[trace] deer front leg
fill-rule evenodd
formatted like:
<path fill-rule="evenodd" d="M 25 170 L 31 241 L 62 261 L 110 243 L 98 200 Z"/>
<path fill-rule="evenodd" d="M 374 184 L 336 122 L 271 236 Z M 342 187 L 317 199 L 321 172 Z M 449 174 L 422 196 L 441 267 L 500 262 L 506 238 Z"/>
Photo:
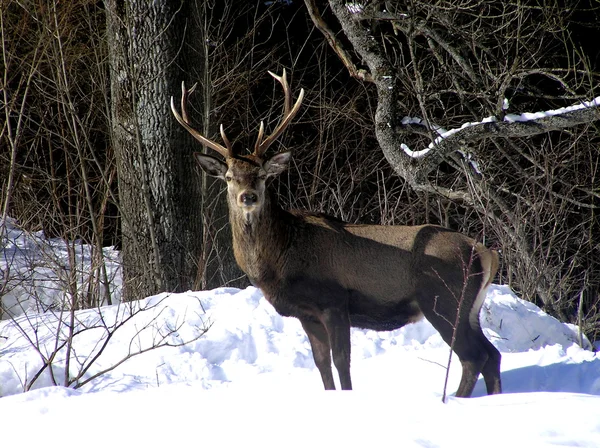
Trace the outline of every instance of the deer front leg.
<path fill-rule="evenodd" d="M 324 386 L 326 390 L 335 390 L 335 386 L 331 366 L 331 350 L 329 338 L 325 327 L 320 321 L 309 319 L 300 319 L 302 325 L 309 339 L 311 346 L 315 363 L 321 375 Z"/>
<path fill-rule="evenodd" d="M 333 357 L 333 361 L 339 375 L 342 390 L 351 390 L 352 386 L 350 372 L 351 347 L 350 328 L 350 321 L 348 313 L 346 309 L 340 309 L 335 308 L 324 310 L 322 319 L 328 334 Z"/>

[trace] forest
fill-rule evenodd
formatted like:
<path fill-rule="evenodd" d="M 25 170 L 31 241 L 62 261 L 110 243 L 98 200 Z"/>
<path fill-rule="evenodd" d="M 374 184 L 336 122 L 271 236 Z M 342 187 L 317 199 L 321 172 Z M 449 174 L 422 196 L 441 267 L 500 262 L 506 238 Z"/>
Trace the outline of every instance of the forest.
<path fill-rule="evenodd" d="M 193 153 L 204 149 L 177 123 L 170 110 L 171 97 L 178 103 L 184 86 L 197 86 L 188 100 L 190 120 L 206 137 L 219 142 L 221 123 L 239 153 L 253 146 L 261 121 L 271 131 L 280 118 L 284 95 L 268 73 L 287 71 L 293 98 L 305 89 L 303 107 L 275 147 L 293 150 L 294 158 L 289 170 L 272 183 L 282 205 L 326 214 L 349 222 L 391 225 L 438 224 L 466 233 L 500 252 L 502 262 L 495 283 L 509 285 L 516 293 L 562 321 L 578 324 L 591 341 L 600 339 L 600 8 L 598 1 L 508 0 L 393 1 L 291 0 L 268 1 L 218 0 L 94 1 L 90 0 L 0 0 L 0 101 L 2 112 L 0 139 L 0 239 L 3 243 L 9 217 L 23 229 L 69 242 L 72 266 L 59 266 L 70 303 L 51 306 L 79 309 L 114 303 L 102 247 L 115 246 L 121 253 L 124 301 L 142 298 L 164 291 L 176 292 L 250 284 L 234 261 L 223 185 L 202 173 L 193 161 Z M 92 247 L 93 269 L 77 268 L 74 255 L 83 243 Z M 15 287 L 8 268 L 0 273 L 0 297 Z"/>

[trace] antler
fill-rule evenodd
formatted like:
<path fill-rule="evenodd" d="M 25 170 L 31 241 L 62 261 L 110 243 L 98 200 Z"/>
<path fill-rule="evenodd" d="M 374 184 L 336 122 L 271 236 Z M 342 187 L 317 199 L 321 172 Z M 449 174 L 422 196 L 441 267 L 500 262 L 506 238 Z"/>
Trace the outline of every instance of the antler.
<path fill-rule="evenodd" d="M 284 104 L 284 111 L 283 116 L 280 122 L 272 133 L 272 134 L 263 140 L 264 128 L 264 124 L 261 120 L 258 137 L 254 149 L 254 156 L 262 157 L 267 149 L 283 132 L 297 113 L 298 112 L 304 96 L 304 89 L 301 89 L 299 96 L 292 109 L 291 106 L 290 108 L 292 99 L 287 81 L 285 68 L 281 76 L 276 75 L 269 71 L 268 73 L 282 85 L 285 97 Z"/>
<path fill-rule="evenodd" d="M 232 146 L 224 131 L 223 124 L 220 125 L 220 134 L 226 146 L 225 147 L 220 144 L 206 138 L 196 130 L 190 126 L 186 107 L 187 101 L 187 97 L 194 92 L 197 85 L 196 83 L 191 89 L 187 90 L 183 81 L 182 86 L 181 107 L 182 115 L 179 114 L 176 109 L 174 103 L 174 98 L 171 96 L 171 109 L 178 122 L 197 140 L 204 145 L 216 151 L 225 157 L 233 157 L 233 151 Z"/>

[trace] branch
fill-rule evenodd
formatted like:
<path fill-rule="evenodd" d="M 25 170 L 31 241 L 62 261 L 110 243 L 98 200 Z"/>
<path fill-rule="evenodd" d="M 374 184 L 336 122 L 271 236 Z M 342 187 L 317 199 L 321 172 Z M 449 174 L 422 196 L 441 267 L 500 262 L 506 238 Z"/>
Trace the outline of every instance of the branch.
<path fill-rule="evenodd" d="M 305 4 L 312 20 L 315 26 L 324 36 L 331 47 L 336 53 L 349 72 L 351 76 L 364 81 L 373 82 L 373 80 L 370 73 L 363 69 L 358 69 L 345 49 L 342 43 L 328 26 L 322 17 L 316 5 L 314 0 L 305 0 Z"/>
<path fill-rule="evenodd" d="M 404 144 L 398 141 L 398 145 L 393 149 L 395 162 L 401 165 L 400 169 L 393 165 L 394 170 L 401 175 L 408 169 L 416 170 L 410 178 L 405 178 L 416 191 L 436 192 L 449 199 L 461 199 L 471 204 L 469 193 L 461 193 L 450 191 L 445 192 L 429 184 L 427 177 L 442 161 L 447 159 L 450 154 L 457 152 L 468 152 L 466 147 L 486 138 L 518 138 L 529 137 L 553 131 L 558 131 L 579 125 L 593 122 L 600 119 L 600 96 L 591 101 L 560 109 L 533 113 L 526 113 L 519 115 L 510 114 L 505 116 L 504 121 L 499 121 L 494 117 L 489 117 L 479 122 L 463 124 L 460 128 L 442 132 L 428 147 L 418 151 L 413 151 Z M 422 121 L 405 118 L 395 129 L 398 140 L 403 130 L 426 126 Z"/>
<path fill-rule="evenodd" d="M 344 0 L 329 0 L 329 5 L 340 23 L 344 33 L 357 53 L 368 67 L 377 90 L 378 97 L 375 119 L 375 133 L 379 144 L 392 169 L 416 191 L 435 192 L 447 198 L 472 202 L 469 192 L 458 192 L 433 186 L 429 180 L 429 174 L 453 153 L 460 151 L 466 153 L 470 152 L 467 147 L 476 142 L 486 138 L 511 138 L 528 137 L 592 122 L 600 119 L 600 97 L 588 102 L 557 110 L 519 115 L 507 115 L 502 122 L 493 117 L 474 123 L 467 123 L 460 128 L 445 132 L 431 127 L 439 136 L 426 148 L 419 151 L 411 151 L 403 142 L 403 135 L 410 129 L 427 126 L 413 119 L 406 121 L 401 118 L 406 114 L 402 107 L 402 91 L 398 77 L 398 71 L 379 42 L 363 24 L 359 12 L 351 12 Z M 429 32 L 428 36 L 449 51 L 448 46 L 440 37 Z M 463 69 L 467 68 L 457 53 L 450 51 L 451 55 Z M 397 17 L 400 21 L 406 17 Z"/>
<path fill-rule="evenodd" d="M 406 180 L 412 186 L 427 183 L 426 177 L 419 175 L 420 170 L 414 168 L 423 162 L 411 158 L 402 151 L 398 151 L 401 143 L 396 133 L 392 127 L 395 118 L 401 116 L 397 75 L 397 71 L 388 59 L 377 41 L 359 21 L 355 20 L 344 1 L 340 0 L 328 0 L 333 12 L 339 21 L 346 36 L 360 56 L 369 68 L 378 93 L 378 100 L 375 118 L 375 131 L 378 142 L 386 158 L 396 173 Z"/>
<path fill-rule="evenodd" d="M 406 145 L 400 144 L 406 154 L 413 158 L 432 157 L 436 154 L 438 158 L 461 149 L 466 145 L 491 137 L 512 138 L 528 137 L 552 131 L 557 131 L 583 124 L 590 123 L 600 119 L 600 96 L 593 100 L 561 109 L 532 113 L 524 113 L 520 115 L 509 114 L 505 116 L 504 121 L 497 121 L 496 117 L 489 117 L 479 122 L 464 124 L 459 128 L 444 132 L 426 149 L 418 151 L 411 151 Z M 419 125 L 424 125 L 418 119 L 404 119 L 401 126 L 405 127 Z"/>

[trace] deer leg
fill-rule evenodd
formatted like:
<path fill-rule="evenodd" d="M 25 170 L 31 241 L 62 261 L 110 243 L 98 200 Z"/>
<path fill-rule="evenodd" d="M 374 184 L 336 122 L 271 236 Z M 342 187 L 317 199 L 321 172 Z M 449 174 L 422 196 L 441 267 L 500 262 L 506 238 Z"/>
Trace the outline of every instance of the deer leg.
<path fill-rule="evenodd" d="M 301 323 L 307 335 L 310 342 L 315 364 L 320 372 L 323 383 L 326 390 L 335 390 L 335 386 L 332 373 L 329 336 L 325 327 L 321 322 L 315 320 L 301 319 Z"/>
<path fill-rule="evenodd" d="M 347 311 L 338 309 L 329 309 L 324 311 L 322 319 L 329 335 L 329 339 L 332 350 L 333 360 L 339 376 L 342 390 L 351 390 L 352 386 L 350 372 L 350 355 L 351 351 L 350 332 L 350 323 Z"/>
<path fill-rule="evenodd" d="M 459 323 L 458 329 L 454 330 L 450 324 L 442 319 L 434 313 L 428 315 L 424 313 L 426 318 L 432 322 L 434 326 L 448 345 L 452 345 L 453 334 L 455 338 L 453 346 L 453 351 L 459 358 L 462 368 L 462 374 L 460 382 L 456 392 L 456 397 L 470 397 L 472 393 L 479 376 L 487 362 L 489 357 L 487 348 L 484 344 L 483 340 L 487 341 L 480 329 L 475 330 L 467 323 Z"/>
<path fill-rule="evenodd" d="M 456 397 L 470 397 L 472 393 L 486 359 L 460 359 L 460 355 L 459 357 L 462 367 L 462 375 L 460 383 L 456 393 Z"/>
<path fill-rule="evenodd" d="M 486 339 L 486 347 L 488 354 L 488 359 L 482 369 L 482 374 L 484 378 L 488 395 L 502 393 L 500 368 L 501 360 L 501 356 L 498 350 L 493 345 L 493 344 Z"/>

